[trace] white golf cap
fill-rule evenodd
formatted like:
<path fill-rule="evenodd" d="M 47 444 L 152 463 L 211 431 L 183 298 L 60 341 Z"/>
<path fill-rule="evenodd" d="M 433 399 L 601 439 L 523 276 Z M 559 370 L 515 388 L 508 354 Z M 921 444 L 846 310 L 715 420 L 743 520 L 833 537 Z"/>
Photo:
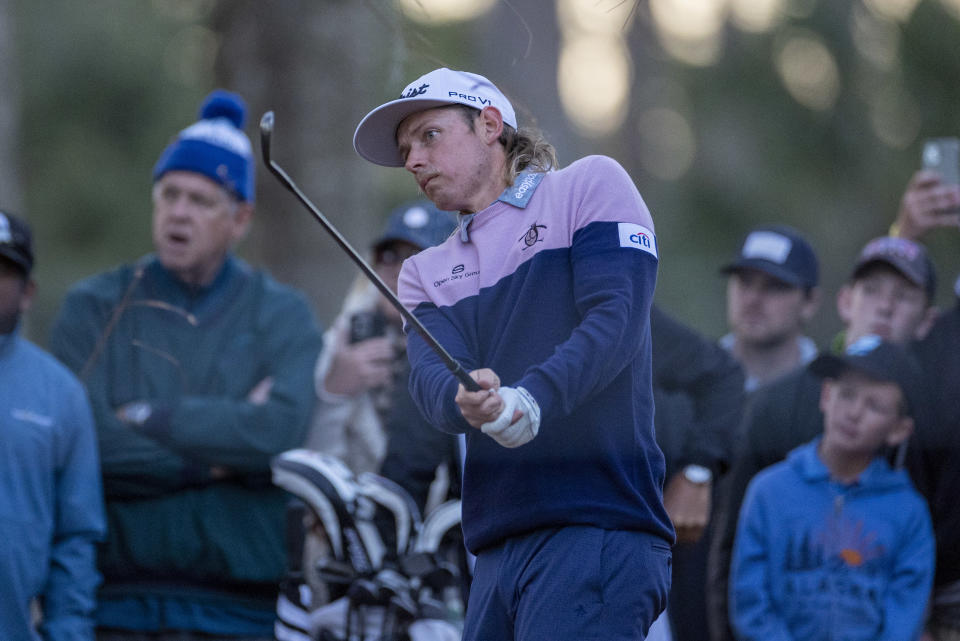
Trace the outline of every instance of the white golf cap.
<path fill-rule="evenodd" d="M 516 115 L 511 104 L 498 88 L 486 78 L 477 74 L 445 68 L 440 68 L 418 78 L 407 86 L 399 98 L 386 103 L 369 112 L 358 125 L 354 137 L 354 147 L 362 157 L 376 164 L 393 167 L 400 167 L 404 164 L 399 152 L 396 139 L 396 132 L 400 123 L 411 114 L 434 107 L 453 104 L 463 104 L 480 110 L 488 106 L 495 107 L 500 113 L 504 123 L 517 129 Z"/>

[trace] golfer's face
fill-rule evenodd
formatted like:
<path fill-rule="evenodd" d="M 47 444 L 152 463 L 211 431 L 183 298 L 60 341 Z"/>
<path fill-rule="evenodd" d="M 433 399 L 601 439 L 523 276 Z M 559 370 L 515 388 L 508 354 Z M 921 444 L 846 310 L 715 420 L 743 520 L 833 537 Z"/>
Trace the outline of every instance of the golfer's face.
<path fill-rule="evenodd" d="M 457 108 L 441 107 L 416 113 L 403 120 L 397 130 L 398 145 L 407 170 L 413 174 L 422 192 L 442 210 L 472 212 L 486 207 L 490 202 L 481 202 L 492 178 L 497 178 L 491 169 L 490 150 L 482 142 L 471 126 L 463 110 Z"/>

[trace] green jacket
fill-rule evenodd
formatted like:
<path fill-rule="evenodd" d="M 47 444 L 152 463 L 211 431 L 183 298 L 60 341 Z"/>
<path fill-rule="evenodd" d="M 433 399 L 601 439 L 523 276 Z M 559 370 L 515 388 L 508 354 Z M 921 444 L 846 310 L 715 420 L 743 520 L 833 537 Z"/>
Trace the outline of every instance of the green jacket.
<path fill-rule="evenodd" d="M 160 265 L 154 256 L 148 256 L 136 263 L 82 280 L 67 295 L 51 335 L 50 350 L 80 376 L 87 386 L 97 425 L 109 523 L 109 540 L 99 556 L 107 593 L 121 585 L 128 592 L 162 593 L 174 585 L 177 592 L 237 589 L 249 594 L 252 584 L 275 586 L 284 569 L 283 526 L 286 495 L 270 483 L 269 459 L 275 454 L 302 445 L 314 402 L 312 373 L 321 345 L 321 334 L 303 296 L 231 256 L 212 285 L 203 289 L 188 288 Z M 116 419 L 115 409 L 133 401 L 145 401 L 152 412 L 138 429 Z M 273 381 L 268 397 L 252 402 L 247 395 L 268 376 Z"/>

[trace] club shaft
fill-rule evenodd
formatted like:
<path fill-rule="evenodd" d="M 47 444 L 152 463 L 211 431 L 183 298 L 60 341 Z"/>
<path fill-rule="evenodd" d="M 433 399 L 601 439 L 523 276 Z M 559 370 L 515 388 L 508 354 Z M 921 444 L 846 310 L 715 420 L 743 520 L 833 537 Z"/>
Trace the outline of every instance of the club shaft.
<path fill-rule="evenodd" d="M 261 135 L 265 161 L 269 169 L 288 190 L 292 192 L 370 280 L 387 300 L 402 316 L 440 358 L 444 364 L 469 391 L 481 391 L 479 384 L 470 377 L 459 362 L 452 357 L 426 328 L 419 319 L 404 306 L 393 291 L 387 286 L 376 272 L 306 196 L 281 167 L 269 157 L 269 137 L 272 126 L 272 112 L 267 112 L 261 125 Z M 264 125 L 270 115 L 268 127 Z"/>

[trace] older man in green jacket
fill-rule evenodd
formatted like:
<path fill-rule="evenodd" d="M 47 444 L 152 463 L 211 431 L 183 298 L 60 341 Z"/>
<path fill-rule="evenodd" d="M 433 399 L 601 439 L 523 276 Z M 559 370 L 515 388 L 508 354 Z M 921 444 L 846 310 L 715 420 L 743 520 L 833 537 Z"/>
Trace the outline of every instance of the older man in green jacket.
<path fill-rule="evenodd" d="M 312 370 L 321 346 L 320 332 L 303 296 L 235 257 L 231 248 L 246 232 L 253 212 L 254 164 L 249 141 L 242 130 L 246 108 L 237 95 L 217 90 L 202 105 L 200 120 L 180 133 L 161 155 L 153 171 L 153 255 L 77 283 L 67 296 L 53 330 L 50 348 L 86 381 L 98 428 L 110 535 L 99 559 L 104 581 L 97 613 L 99 639 L 271 638 L 276 587 L 285 565 L 283 539 L 285 495 L 269 482 L 269 457 L 302 443 L 313 406 Z"/>

